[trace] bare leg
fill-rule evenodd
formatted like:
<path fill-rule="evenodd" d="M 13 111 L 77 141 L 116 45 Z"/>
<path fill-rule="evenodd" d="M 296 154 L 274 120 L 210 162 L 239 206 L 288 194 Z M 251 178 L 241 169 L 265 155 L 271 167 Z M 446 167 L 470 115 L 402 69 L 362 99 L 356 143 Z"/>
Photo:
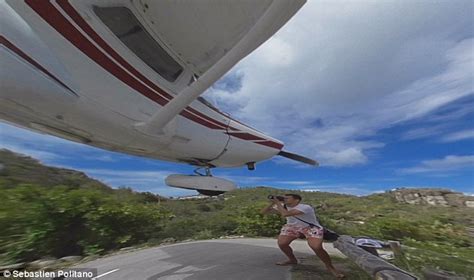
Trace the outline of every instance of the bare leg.
<path fill-rule="evenodd" d="M 293 253 L 293 249 L 289 246 L 292 241 L 296 239 L 296 237 L 281 235 L 279 235 L 278 240 L 278 245 L 279 247 L 282 251 L 288 258 L 288 260 L 286 261 L 277 262 L 276 264 L 279 265 L 288 265 L 297 264 L 297 260 Z"/>
<path fill-rule="evenodd" d="M 339 278 L 343 278 L 345 276 L 335 268 L 332 264 L 332 263 L 331 259 L 329 255 L 324 249 L 322 245 L 322 238 L 308 238 L 308 244 L 325 265 L 329 272 L 331 272 L 335 277 Z"/>

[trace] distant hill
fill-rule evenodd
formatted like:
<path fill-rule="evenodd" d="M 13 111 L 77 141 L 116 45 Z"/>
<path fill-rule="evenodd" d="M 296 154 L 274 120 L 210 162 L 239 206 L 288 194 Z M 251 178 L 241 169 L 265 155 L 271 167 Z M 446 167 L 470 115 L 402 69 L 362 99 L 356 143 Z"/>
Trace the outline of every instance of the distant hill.
<path fill-rule="evenodd" d="M 0 149 L 0 180 L 7 185 L 14 186 L 20 184 L 35 184 L 46 187 L 61 185 L 76 187 L 93 187 L 105 190 L 110 190 L 110 187 L 97 180 L 90 178 L 82 172 L 69 169 L 45 166 L 37 160 L 30 157 L 15 153 L 5 149 Z"/>

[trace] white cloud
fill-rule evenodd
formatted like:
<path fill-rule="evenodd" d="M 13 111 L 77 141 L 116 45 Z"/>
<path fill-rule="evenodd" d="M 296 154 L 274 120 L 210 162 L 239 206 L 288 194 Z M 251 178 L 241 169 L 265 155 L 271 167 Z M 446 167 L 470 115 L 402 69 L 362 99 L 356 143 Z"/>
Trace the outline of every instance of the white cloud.
<path fill-rule="evenodd" d="M 0 136 L 1 134 L 0 148 L 6 149 L 35 158 L 43 163 L 58 166 L 65 166 L 66 162 L 74 160 L 79 154 L 83 160 L 107 162 L 115 162 L 132 157 L 132 156 L 108 151 L 94 147 L 74 142 L 49 135 L 31 131 L 26 129 L 17 127 L 4 122 L 0 122 Z"/>
<path fill-rule="evenodd" d="M 53 162 L 62 158 L 61 156 L 55 153 L 47 152 L 29 148 L 26 148 L 18 146 L 1 143 L 0 144 L 0 149 L 4 149 L 16 152 L 17 153 L 37 159 L 41 162 L 45 163 L 52 162 Z"/>
<path fill-rule="evenodd" d="M 168 175 L 172 173 L 167 171 L 139 170 L 128 170 L 106 169 L 84 169 L 78 168 L 89 176 L 95 178 L 104 182 L 105 183 L 115 187 L 124 186 L 134 186 L 132 187 L 144 186 L 153 187 L 151 186 L 165 187 L 164 180 Z"/>
<path fill-rule="evenodd" d="M 289 180 L 287 181 L 277 181 L 272 183 L 274 183 L 287 185 L 298 186 L 314 185 L 314 182 L 312 181 L 303 181 L 293 180 Z"/>
<path fill-rule="evenodd" d="M 25 129 L 21 129 L 6 123 L 0 121 L 0 133 L 1 135 L 0 148 L 6 149 L 29 156 L 39 160 L 44 163 L 50 164 L 54 164 L 71 157 L 76 156 L 75 153 L 93 150 L 94 148 L 81 144 L 76 143 L 56 137 L 44 134 L 33 132 Z"/>
<path fill-rule="evenodd" d="M 427 5 L 421 2 L 327 2 L 309 1 L 303 8 L 277 35 L 243 61 L 233 70 L 243 74 L 242 85 L 239 91 L 230 93 L 222 90 L 209 90 L 208 94 L 234 116 L 286 142 L 287 149 L 307 155 L 320 161 L 322 166 L 350 166 L 368 162 L 370 151 L 385 145 L 375 139 L 379 130 L 423 117 L 444 106 L 473 93 L 474 36 L 471 28 L 473 20 L 468 10 L 473 6 L 472 2 L 438 3 Z"/>
<path fill-rule="evenodd" d="M 157 179 L 163 178 L 167 176 L 173 172 L 167 171 L 143 170 L 128 170 L 106 169 L 82 169 L 82 171 L 92 175 L 96 175 L 103 176 L 109 179 L 114 180 L 122 178 L 137 178 L 137 180 L 151 180 L 153 181 Z"/>
<path fill-rule="evenodd" d="M 443 142 L 453 142 L 457 141 L 470 139 L 474 139 L 474 130 L 462 130 L 464 131 L 460 131 L 449 134 L 442 137 L 440 141 Z"/>
<path fill-rule="evenodd" d="M 446 132 L 446 130 L 450 128 L 449 124 L 443 123 L 441 124 L 428 126 L 424 126 L 408 130 L 403 133 L 401 139 L 404 140 L 411 140 L 423 138 L 426 138 L 434 136 L 439 135 Z"/>
<path fill-rule="evenodd" d="M 295 46 L 277 37 L 274 37 L 269 39 L 267 43 L 263 45 L 260 51 L 262 54 L 261 60 L 262 59 L 266 66 L 274 68 L 278 68 L 282 69 L 282 68 L 290 66 L 294 61 L 294 56 L 296 51 Z"/>
<path fill-rule="evenodd" d="M 456 106 L 449 106 L 452 108 L 448 108 L 447 112 L 440 112 L 437 114 L 435 114 L 426 119 L 426 121 L 434 123 L 439 123 L 443 122 L 445 123 L 451 121 L 455 121 L 462 118 L 466 117 L 469 115 L 474 113 L 474 104 L 473 100 L 459 104 L 454 105 Z"/>
<path fill-rule="evenodd" d="M 97 156 L 88 156 L 84 157 L 87 158 L 89 160 L 105 162 L 109 162 L 109 163 L 113 162 L 117 162 L 118 160 L 117 158 L 110 155 L 99 155 Z"/>
<path fill-rule="evenodd" d="M 466 155 L 462 156 L 452 155 L 448 155 L 441 159 L 426 160 L 417 165 L 413 167 L 400 169 L 399 172 L 405 174 L 425 173 L 442 174 L 447 172 L 461 170 L 469 168 L 474 171 L 474 155 Z"/>

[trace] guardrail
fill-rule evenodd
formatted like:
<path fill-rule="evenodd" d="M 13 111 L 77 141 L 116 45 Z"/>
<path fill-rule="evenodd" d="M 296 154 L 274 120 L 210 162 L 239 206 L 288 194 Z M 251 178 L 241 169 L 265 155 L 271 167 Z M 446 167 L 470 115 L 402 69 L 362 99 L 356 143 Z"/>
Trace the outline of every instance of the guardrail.
<path fill-rule="evenodd" d="M 403 270 L 368 252 L 354 244 L 354 240 L 351 236 L 343 235 L 338 238 L 338 240 L 334 242 L 334 247 L 341 251 L 345 255 L 375 279 L 380 280 L 417 280 L 418 278 L 408 272 Z"/>

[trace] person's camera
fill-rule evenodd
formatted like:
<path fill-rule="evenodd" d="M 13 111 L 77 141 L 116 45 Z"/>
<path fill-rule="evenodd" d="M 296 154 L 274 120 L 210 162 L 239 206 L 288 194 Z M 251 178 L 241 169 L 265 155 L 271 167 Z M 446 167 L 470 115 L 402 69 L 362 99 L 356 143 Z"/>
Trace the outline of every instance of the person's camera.
<path fill-rule="evenodd" d="M 270 195 L 269 194 L 267 198 L 271 200 L 276 198 L 276 199 L 280 201 L 284 201 L 284 197 L 283 196 L 279 196 Z"/>

